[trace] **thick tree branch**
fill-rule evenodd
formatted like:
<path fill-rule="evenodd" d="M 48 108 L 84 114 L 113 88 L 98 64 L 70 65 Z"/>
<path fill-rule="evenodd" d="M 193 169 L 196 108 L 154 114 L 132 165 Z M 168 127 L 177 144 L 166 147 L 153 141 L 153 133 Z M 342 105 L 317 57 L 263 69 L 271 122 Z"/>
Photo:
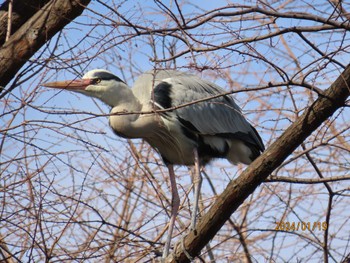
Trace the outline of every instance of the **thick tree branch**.
<path fill-rule="evenodd" d="M 186 237 L 184 243 L 184 247 L 191 256 L 197 256 L 205 245 L 211 240 L 224 224 L 243 202 L 297 147 L 314 131 L 328 118 L 338 109 L 344 106 L 346 100 L 350 94 L 350 66 L 348 65 L 344 71 L 330 87 L 290 126 L 268 149 L 245 170 L 237 179 L 232 181 L 221 195 L 217 199 L 208 212 L 198 223 L 196 230 L 189 233 Z M 167 258 L 167 262 L 190 262 L 181 246 L 177 246 L 174 253 Z"/>
<path fill-rule="evenodd" d="M 9 39 L 0 49 L 0 86 L 4 87 L 8 84 L 18 71 L 37 50 L 41 47 L 61 29 L 75 18 L 81 14 L 90 0 L 51 0 L 42 8 L 38 11 L 25 22 Z M 3 88 L 0 88 L 0 93 L 3 92 Z"/>
<path fill-rule="evenodd" d="M 11 34 L 15 32 L 33 15 L 50 0 L 23 0 L 21 1 L 13 1 L 12 4 L 13 5 L 11 14 L 12 18 L 11 23 Z M 8 29 L 8 25 L 7 20 L 9 9 L 9 0 L 6 0 L 0 7 L 0 46 L 4 44 Z"/>

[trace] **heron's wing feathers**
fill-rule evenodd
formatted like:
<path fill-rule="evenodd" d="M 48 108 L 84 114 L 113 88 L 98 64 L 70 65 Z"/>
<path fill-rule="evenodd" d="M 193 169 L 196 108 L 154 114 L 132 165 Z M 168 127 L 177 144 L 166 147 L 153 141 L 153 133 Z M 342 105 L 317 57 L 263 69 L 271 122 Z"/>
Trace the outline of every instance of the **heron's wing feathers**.
<path fill-rule="evenodd" d="M 216 85 L 191 75 L 183 75 L 164 79 L 154 88 L 154 101 L 162 108 L 168 108 L 180 106 L 186 104 L 190 105 L 175 110 L 178 119 L 183 126 L 190 131 L 199 135 L 215 135 L 221 137 L 241 140 L 256 147 L 261 151 L 265 149 L 260 137 L 254 127 L 251 126 L 242 114 L 240 109 L 231 96 L 226 95 L 220 96 L 226 92 Z"/>

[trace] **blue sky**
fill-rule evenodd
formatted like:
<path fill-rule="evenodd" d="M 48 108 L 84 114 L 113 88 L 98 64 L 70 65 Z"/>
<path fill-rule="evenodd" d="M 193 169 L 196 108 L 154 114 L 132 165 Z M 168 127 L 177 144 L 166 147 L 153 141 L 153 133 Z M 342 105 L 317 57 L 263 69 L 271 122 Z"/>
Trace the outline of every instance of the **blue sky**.
<path fill-rule="evenodd" d="M 81 95 L 38 87 L 42 82 L 75 78 L 94 68 L 107 68 L 131 85 L 139 74 L 154 67 L 175 67 L 198 75 L 214 82 L 229 90 L 233 90 L 264 86 L 269 82 L 281 82 L 285 76 L 272 67 L 271 62 L 296 80 L 304 78 L 311 84 L 323 89 L 333 82 L 341 69 L 333 63 L 328 63 L 295 34 L 285 34 L 284 39 L 277 37 L 247 44 L 242 43 L 210 52 L 188 53 L 172 61 L 156 64 L 151 60 L 156 57 L 160 59 L 169 56 L 168 48 L 173 44 L 177 53 L 186 49 L 186 44 L 171 36 L 138 36 L 129 41 L 124 40 L 134 32 L 131 28 L 116 26 L 112 22 L 125 22 L 95 0 L 88 7 L 93 11 L 87 11 L 80 17 L 70 24 L 45 47 L 32 60 L 41 62 L 51 56 L 51 51 L 56 47 L 51 62 L 37 74 L 18 88 L 6 98 L 5 113 L 0 121 L 9 128 L 0 159 L 7 174 L 2 180 L 1 184 L 10 186 L 32 174 L 36 201 L 62 200 L 59 194 L 73 195 L 89 202 L 102 212 L 108 214 L 109 204 L 115 202 L 115 210 L 119 213 L 119 191 L 123 191 L 122 182 L 115 182 L 112 178 L 128 178 L 133 170 L 126 165 L 130 161 L 136 168 L 137 164 L 132 158 L 131 146 L 126 140 L 116 137 L 109 128 L 107 116 L 93 117 L 94 114 L 106 114 L 110 110 L 99 101 Z M 283 218 L 290 221 L 324 221 L 328 195 L 323 185 L 304 185 L 275 183 L 261 186 L 253 195 L 248 221 L 250 230 L 248 236 L 252 238 L 274 227 L 274 222 Z M 234 96 L 248 118 L 262 135 L 264 142 L 268 144 L 274 141 L 296 117 L 294 104 L 300 112 L 316 98 L 316 94 L 305 92 L 305 88 L 293 87 L 282 87 L 254 92 L 239 93 Z M 196 38 L 195 47 L 199 47 L 199 40 L 203 40 L 205 47 L 253 36 L 260 36 L 279 27 L 321 25 L 307 20 L 277 19 L 275 24 L 263 27 L 258 13 L 256 18 L 241 22 L 238 18 L 223 17 L 190 31 Z M 173 27 L 175 22 L 151 1 L 110 1 L 109 4 L 133 23 L 151 28 Z M 277 260 L 292 261 L 303 254 L 309 256 L 307 262 L 312 262 L 313 247 L 309 245 L 301 255 L 298 251 L 307 243 L 299 234 L 314 238 L 313 233 L 299 233 L 287 235 L 281 232 L 264 240 L 261 246 L 267 250 L 277 243 L 282 247 Z M 349 63 L 349 43 L 348 34 L 342 30 L 316 33 L 305 33 L 306 37 L 321 50 L 330 54 L 342 44 L 345 49 L 333 57 L 345 65 Z M 346 197 L 340 196 L 335 199 L 333 214 L 335 223 L 330 231 L 340 236 L 332 242 L 330 247 L 341 249 L 334 257 L 338 260 L 347 248 L 347 234 L 348 202 Z M 331 176 L 348 174 L 349 158 L 346 152 L 336 160 L 331 157 L 337 149 L 320 147 L 311 152 L 321 167 L 335 165 L 324 174 Z M 234 167 L 225 161 L 216 161 L 205 169 L 212 177 L 218 192 L 222 191 L 230 180 L 238 175 L 244 166 Z M 275 173 L 280 176 L 316 178 L 315 172 L 304 158 L 299 158 Z M 200 1 L 182 5 L 183 14 L 194 17 L 206 10 L 225 6 L 230 3 L 226 1 Z M 144 231 L 149 230 L 157 222 L 166 223 L 168 218 L 159 207 L 149 205 L 150 218 L 158 213 L 163 213 L 145 225 Z M 186 167 L 177 168 L 183 199 L 190 186 L 190 178 Z M 308 12 L 320 15 L 330 9 L 326 2 L 312 1 Z M 162 172 L 166 173 L 157 156 L 148 162 L 156 178 L 163 179 Z M 27 184 L 15 189 L 22 204 L 30 204 L 27 194 Z M 329 135 L 325 126 L 321 132 L 316 133 L 304 143 L 308 146 L 319 143 L 323 134 Z M 287 4 L 282 10 L 286 12 L 307 6 L 301 0 Z M 337 127 L 347 125 L 348 109 L 341 113 L 335 122 Z M 212 200 L 213 195 L 205 179 L 203 189 L 207 205 Z M 150 153 L 139 139 L 134 144 L 146 156 Z M 334 189 L 342 190 L 348 188 L 348 182 L 331 184 Z M 160 188 L 171 197 L 167 182 L 160 181 Z M 87 209 L 86 218 L 97 219 L 96 213 Z M 177 14 L 174 2 L 165 2 L 166 6 Z M 67 209 L 63 203 L 53 206 L 56 211 Z M 151 179 L 145 179 L 146 189 L 152 189 Z M 232 218 L 239 222 L 243 209 Z M 151 198 L 149 193 L 141 193 L 141 198 Z M 303 172 L 298 175 L 297 168 L 306 166 Z M 141 206 L 135 216 L 140 216 L 144 211 Z M 322 241 L 322 233 L 316 232 L 316 236 Z M 256 6 L 254 0 L 244 4 Z M 275 2 L 275 9 L 284 3 Z M 262 252 L 256 260 L 265 258 Z M 179 214 L 186 218 L 186 210 Z M 142 183 L 138 176 L 136 186 Z M 195 70 L 194 64 L 203 71 Z M 42 172 L 34 174 L 40 167 Z M 27 105 L 21 108 L 23 100 Z M 264 208 L 259 207 L 260 202 L 264 204 Z M 15 209 L 15 203 L 8 208 Z M 133 200 L 139 198 L 136 194 Z"/>

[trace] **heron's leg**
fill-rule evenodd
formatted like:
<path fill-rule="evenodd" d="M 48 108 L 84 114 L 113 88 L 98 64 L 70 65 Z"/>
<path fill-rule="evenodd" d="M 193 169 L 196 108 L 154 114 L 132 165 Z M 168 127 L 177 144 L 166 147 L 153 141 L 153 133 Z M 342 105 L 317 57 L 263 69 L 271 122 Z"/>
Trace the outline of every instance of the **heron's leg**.
<path fill-rule="evenodd" d="M 200 172 L 200 166 L 199 157 L 197 149 L 194 149 L 194 182 L 193 180 L 194 186 L 194 200 L 192 212 L 191 225 L 191 230 L 195 230 L 197 214 L 198 212 L 198 207 L 200 192 L 202 182 L 202 178 Z"/>
<path fill-rule="evenodd" d="M 171 185 L 172 196 L 171 211 L 171 216 L 168 228 L 168 234 L 163 252 L 162 258 L 166 258 L 168 256 L 170 247 L 171 240 L 177 214 L 179 208 L 180 202 L 179 196 L 176 183 L 176 179 L 173 167 L 173 165 L 168 164 L 167 167 L 168 167 Z"/>

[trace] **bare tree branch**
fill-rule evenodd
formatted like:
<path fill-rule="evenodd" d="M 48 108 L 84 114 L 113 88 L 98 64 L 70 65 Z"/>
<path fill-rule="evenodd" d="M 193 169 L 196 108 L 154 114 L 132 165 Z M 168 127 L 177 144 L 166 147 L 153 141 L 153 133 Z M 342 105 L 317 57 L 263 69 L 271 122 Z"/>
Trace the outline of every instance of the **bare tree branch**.
<path fill-rule="evenodd" d="M 50 0 L 30 0 L 16 1 L 12 1 L 6 0 L 0 7 L 0 46 L 4 44 L 6 36 L 8 33 L 8 27 L 11 27 L 11 34 L 16 31 L 33 15 Z M 11 13 L 11 26 L 6 18 L 10 15 L 7 13 Z M 10 12 L 10 5 L 12 5 L 12 12 Z"/>
<path fill-rule="evenodd" d="M 90 0 L 76 0 L 72 1 L 68 0 L 50 0 L 43 8 L 38 11 L 17 30 L 0 49 L 0 86 L 2 86 L 0 93 L 4 92 L 3 86 L 4 88 L 15 75 L 20 68 L 24 65 L 31 56 L 61 29 L 75 18 L 80 15 Z M 14 86 L 5 91 L 5 94 L 14 88 Z M 1 97 L 5 96 L 3 93 Z"/>
<path fill-rule="evenodd" d="M 345 262 L 349 256 L 350 151 L 349 99 L 343 107 L 336 100 L 331 107 L 329 100 L 339 95 L 343 82 L 331 95 L 326 90 L 348 65 L 350 50 L 348 2 L 339 0 L 319 1 L 313 5 L 299 0 L 246 2 L 234 1 L 176 1 L 142 1 L 14 0 L 12 15 L 7 2 L 0 4 L 0 54 L 7 57 L 0 57 L 0 82 L 8 83 L 0 95 L 0 261 L 15 262 L 67 262 L 71 261 L 114 262 L 156 262 L 164 246 L 163 241 L 168 225 L 170 200 L 168 174 L 159 155 L 142 140 L 125 140 L 112 134 L 108 126 L 109 109 L 96 100 L 77 94 L 44 89 L 39 84 L 50 80 L 73 79 L 94 68 L 106 68 L 131 85 L 140 74 L 150 69 L 175 69 L 191 73 L 225 88 L 225 93 L 217 96 L 232 96 L 246 117 L 259 133 L 268 149 L 262 158 L 245 171 L 245 165 L 234 166 L 224 160 L 216 160 L 205 167 L 199 217 L 205 215 L 200 229 L 183 240 L 190 255 L 198 255 L 194 262 L 289 262 L 297 258 L 304 262 L 318 261 Z M 191 213 L 192 188 L 188 167 L 176 166 L 181 206 L 176 220 L 172 245 L 176 244 L 188 230 Z M 156 114 L 202 102 L 213 98 L 206 98 L 172 108 L 145 112 L 118 112 L 114 114 Z M 55 37 L 49 32 L 47 26 L 60 29 Z M 316 121 L 330 116 L 336 107 L 341 107 L 325 122 Z M 180 245 L 174 250 L 181 259 L 183 255 Z M 76 20 L 72 14 L 84 10 Z M 224 196 L 218 197 L 232 180 Z M 6 33 L 10 33 L 8 42 L 4 44 Z M 62 7 L 70 8 L 67 14 Z M 202 247 L 212 237 L 210 244 Z M 326 108 L 317 108 L 322 103 Z"/>

